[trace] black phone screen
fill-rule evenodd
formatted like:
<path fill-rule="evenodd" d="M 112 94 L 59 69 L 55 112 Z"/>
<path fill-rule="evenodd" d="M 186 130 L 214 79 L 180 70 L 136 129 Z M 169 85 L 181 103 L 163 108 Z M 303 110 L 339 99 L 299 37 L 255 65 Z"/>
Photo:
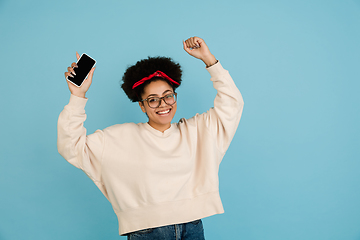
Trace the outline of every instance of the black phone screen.
<path fill-rule="evenodd" d="M 70 81 L 79 87 L 80 87 L 88 74 L 94 65 L 95 65 L 96 61 L 89 56 L 85 54 L 81 54 L 83 55 L 81 56 L 77 63 L 78 67 L 74 69 L 76 75 L 73 77 L 69 76 L 68 79 Z"/>

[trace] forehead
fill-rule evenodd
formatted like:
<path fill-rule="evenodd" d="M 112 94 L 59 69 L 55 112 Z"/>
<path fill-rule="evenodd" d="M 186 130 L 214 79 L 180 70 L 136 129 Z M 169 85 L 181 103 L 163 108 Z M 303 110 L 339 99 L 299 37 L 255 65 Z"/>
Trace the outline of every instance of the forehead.
<path fill-rule="evenodd" d="M 155 80 L 148 84 L 144 89 L 144 96 L 146 97 L 150 95 L 154 95 L 161 96 L 165 93 L 169 91 L 173 92 L 173 88 L 172 87 L 167 81 L 161 80 Z"/>

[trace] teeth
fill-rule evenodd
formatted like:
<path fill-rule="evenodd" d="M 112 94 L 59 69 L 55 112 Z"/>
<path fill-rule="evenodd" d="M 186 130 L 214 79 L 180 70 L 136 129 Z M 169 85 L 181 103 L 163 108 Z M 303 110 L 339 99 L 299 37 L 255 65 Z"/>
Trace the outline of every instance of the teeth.
<path fill-rule="evenodd" d="M 170 109 L 167 110 L 158 112 L 156 113 L 160 114 L 165 114 L 170 112 Z"/>

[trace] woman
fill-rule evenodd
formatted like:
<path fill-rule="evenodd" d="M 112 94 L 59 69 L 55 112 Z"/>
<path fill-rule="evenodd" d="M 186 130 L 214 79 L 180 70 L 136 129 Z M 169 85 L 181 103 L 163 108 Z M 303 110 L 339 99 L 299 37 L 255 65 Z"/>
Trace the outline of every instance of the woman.
<path fill-rule="evenodd" d="M 214 107 L 205 113 L 196 115 L 189 119 L 182 119 L 177 123 L 172 123 L 177 106 L 175 89 L 181 84 L 181 70 L 179 65 L 168 58 L 161 57 L 144 59 L 127 69 L 124 75 L 122 87 L 131 101 L 138 102 L 141 109 L 148 117 L 148 123 L 132 123 L 118 124 L 96 132 L 87 136 L 83 123 L 86 118 L 84 107 L 87 101 L 85 95 L 91 84 L 94 70 L 93 68 L 80 88 L 68 83 L 71 94 L 69 103 L 60 114 L 58 122 L 58 151 L 65 159 L 76 167 L 82 169 L 94 182 L 110 202 L 118 218 L 120 235 L 127 235 L 129 239 L 205 239 L 201 218 L 224 212 L 219 193 L 218 169 L 221 161 L 236 131 L 243 108 L 243 100 L 228 71 L 224 70 L 201 38 L 193 37 L 183 42 L 183 48 L 190 55 L 203 61 L 205 64 L 217 93 L 214 103 Z M 72 76 L 77 63 L 72 63 L 64 77 Z"/>

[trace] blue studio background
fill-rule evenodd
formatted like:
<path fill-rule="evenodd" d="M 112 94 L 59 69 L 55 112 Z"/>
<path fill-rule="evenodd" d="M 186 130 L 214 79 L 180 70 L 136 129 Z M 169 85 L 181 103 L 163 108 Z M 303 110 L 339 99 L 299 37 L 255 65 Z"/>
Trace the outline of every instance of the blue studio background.
<path fill-rule="evenodd" d="M 119 82 L 126 67 L 147 56 L 163 55 L 171 57 L 182 65 L 184 73 L 183 84 L 179 89 L 178 111 L 174 120 L 203 112 L 212 106 L 215 92 L 202 62 L 189 56 L 182 48 L 182 40 L 192 36 L 199 36 L 205 39 L 212 52 L 230 72 L 245 100 L 244 112 L 237 132 L 220 168 L 220 187 L 225 213 L 204 219 L 206 240 L 224 239 L 269 240 L 317 240 L 360 240 L 360 98 L 360 0 L 316 0 L 294 1 L 277 0 L 169 1 L 162 0 L 108 1 L 20 1 L 0 0 L 0 113 L 0 240 L 37 239 L 66 240 L 113 239 L 126 239 L 119 236 L 116 216 L 106 199 L 86 175 L 68 163 L 57 153 L 57 117 L 68 102 L 70 94 L 64 76 L 67 67 L 76 60 L 75 52 L 87 53 L 98 61 L 93 83 L 87 95 L 89 99 L 86 109 L 88 118 L 85 124 L 89 133 L 117 123 L 147 121 L 137 104 L 129 101 L 119 86 Z"/>

